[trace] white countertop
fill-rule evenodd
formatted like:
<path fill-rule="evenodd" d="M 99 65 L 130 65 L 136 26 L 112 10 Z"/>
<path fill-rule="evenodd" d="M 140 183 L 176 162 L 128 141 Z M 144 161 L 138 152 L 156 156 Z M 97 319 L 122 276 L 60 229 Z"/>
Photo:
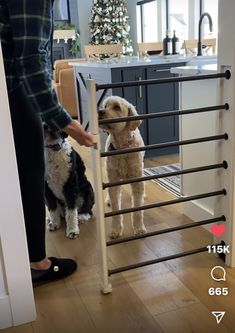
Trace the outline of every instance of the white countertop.
<path fill-rule="evenodd" d="M 189 75 L 208 74 L 212 74 L 217 73 L 217 64 L 197 64 L 199 65 L 187 66 L 175 67 L 171 68 L 171 73 L 185 75 Z"/>
<path fill-rule="evenodd" d="M 145 65 L 154 65 L 172 63 L 181 63 L 187 62 L 195 58 L 195 56 L 175 55 L 177 56 L 164 56 L 158 55 L 160 56 L 141 57 L 135 56 L 123 56 L 119 59 L 115 58 L 101 60 L 81 61 L 71 61 L 69 64 L 73 66 L 85 67 L 96 68 L 108 68 L 131 67 Z"/>

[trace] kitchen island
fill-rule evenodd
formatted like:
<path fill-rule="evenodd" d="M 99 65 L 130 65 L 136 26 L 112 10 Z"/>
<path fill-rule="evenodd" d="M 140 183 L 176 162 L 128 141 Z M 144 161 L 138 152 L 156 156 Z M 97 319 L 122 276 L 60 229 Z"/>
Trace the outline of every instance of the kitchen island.
<path fill-rule="evenodd" d="M 74 67 L 75 76 L 78 84 L 79 118 L 85 128 L 87 125 L 88 119 L 86 111 L 88 98 L 85 81 L 89 78 L 95 79 L 98 84 L 141 80 L 165 78 L 176 75 L 171 73 L 171 68 L 177 66 L 183 66 L 193 57 L 177 56 L 158 56 L 156 57 L 123 57 L 120 59 L 113 59 L 98 61 L 93 61 L 71 62 Z M 178 83 L 168 83 L 166 84 L 132 87 L 110 89 L 106 91 L 97 91 L 97 107 L 101 108 L 104 97 L 111 95 L 117 95 L 126 99 L 135 106 L 139 114 L 148 114 L 173 110 L 177 110 L 179 105 L 178 96 Z M 178 140 L 179 134 L 179 125 L 177 116 L 148 121 L 143 121 L 140 128 L 145 144 L 151 144 Z M 164 154 L 178 153 L 178 147 L 169 148 L 153 151 L 149 151 L 146 156 L 154 156 Z M 102 134 L 102 143 L 106 139 Z"/>
<path fill-rule="evenodd" d="M 177 73 L 173 73 L 172 68 L 179 67 L 183 67 L 187 64 L 194 63 L 216 62 L 216 56 L 208 56 L 200 57 L 176 55 L 178 56 L 122 57 L 119 59 L 115 58 L 103 60 L 92 61 L 70 62 L 73 66 L 78 89 L 79 115 L 79 119 L 86 129 L 88 126 L 87 103 L 88 99 L 85 80 L 90 78 L 94 79 L 99 84 L 122 82 L 131 81 L 167 78 L 180 75 Z M 101 109 L 103 99 L 109 95 L 117 95 L 126 99 L 135 106 L 139 114 L 148 114 L 175 110 L 179 109 L 179 83 L 164 83 L 164 84 L 110 89 L 106 91 L 97 91 L 97 107 Z M 146 145 L 175 141 L 179 139 L 179 116 L 172 116 L 170 117 L 146 120 L 140 125 L 140 130 Z M 178 153 L 178 147 L 171 147 L 169 148 L 154 150 L 146 152 L 146 157 Z M 102 134 L 102 144 L 105 140 L 105 136 Z"/>

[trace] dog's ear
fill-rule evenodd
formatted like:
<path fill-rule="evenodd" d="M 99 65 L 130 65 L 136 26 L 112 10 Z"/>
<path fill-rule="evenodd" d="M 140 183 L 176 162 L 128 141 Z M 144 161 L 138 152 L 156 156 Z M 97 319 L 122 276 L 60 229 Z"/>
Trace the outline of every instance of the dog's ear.
<path fill-rule="evenodd" d="M 129 130 L 133 131 L 141 125 L 142 121 L 140 120 L 133 120 L 135 121 L 131 121 L 127 122 L 127 126 Z M 129 104 L 128 107 L 128 116 L 137 116 L 138 114 L 135 108 L 132 104 Z"/>

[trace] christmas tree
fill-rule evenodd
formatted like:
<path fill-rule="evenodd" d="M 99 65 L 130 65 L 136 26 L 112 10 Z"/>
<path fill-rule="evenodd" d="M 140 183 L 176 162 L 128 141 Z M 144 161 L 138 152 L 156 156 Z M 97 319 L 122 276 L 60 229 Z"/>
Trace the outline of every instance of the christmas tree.
<path fill-rule="evenodd" d="M 90 30 L 91 32 L 91 44 L 123 44 L 123 54 L 130 55 L 133 53 L 133 49 L 131 45 L 131 41 L 129 37 L 130 26 L 128 22 L 127 9 L 124 0 L 93 0 L 93 6 L 91 14 Z"/>

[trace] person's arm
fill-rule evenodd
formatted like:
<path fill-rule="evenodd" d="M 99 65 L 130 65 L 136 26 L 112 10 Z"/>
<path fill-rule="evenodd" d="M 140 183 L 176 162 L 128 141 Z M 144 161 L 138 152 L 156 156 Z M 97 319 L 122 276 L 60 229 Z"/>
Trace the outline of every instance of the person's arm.
<path fill-rule="evenodd" d="M 48 53 L 48 46 L 51 41 L 52 21 L 52 0 L 37 1 L 33 0 L 9 0 L 7 5 L 9 13 L 9 17 L 12 29 L 12 36 L 14 43 L 14 48 L 15 66 L 16 74 L 23 83 L 26 89 L 27 95 L 35 110 L 48 125 L 54 130 L 62 129 L 68 125 L 72 120 L 70 116 L 59 103 L 55 92 L 52 86 L 51 67 L 50 59 Z"/>
<path fill-rule="evenodd" d="M 12 31 L 12 36 L 14 43 L 14 48 L 15 66 L 16 74 L 23 83 L 25 87 L 27 95 L 35 110 L 48 125 L 51 129 L 56 131 L 61 129 L 74 138 L 78 143 L 89 147 L 93 145 L 93 136 L 85 131 L 79 123 L 71 118 L 58 101 L 55 91 L 52 86 L 51 69 L 50 58 L 48 54 L 48 45 L 51 41 L 52 23 L 52 0 L 34 1 L 36 0 L 9 0 L 7 4 Z"/>
<path fill-rule="evenodd" d="M 90 147 L 94 145 L 94 142 L 93 137 L 90 133 L 86 132 L 85 131 L 78 121 L 74 120 L 72 120 L 64 129 L 63 127 L 63 131 L 69 135 L 74 139 L 81 145 L 86 145 L 84 146 Z"/>

